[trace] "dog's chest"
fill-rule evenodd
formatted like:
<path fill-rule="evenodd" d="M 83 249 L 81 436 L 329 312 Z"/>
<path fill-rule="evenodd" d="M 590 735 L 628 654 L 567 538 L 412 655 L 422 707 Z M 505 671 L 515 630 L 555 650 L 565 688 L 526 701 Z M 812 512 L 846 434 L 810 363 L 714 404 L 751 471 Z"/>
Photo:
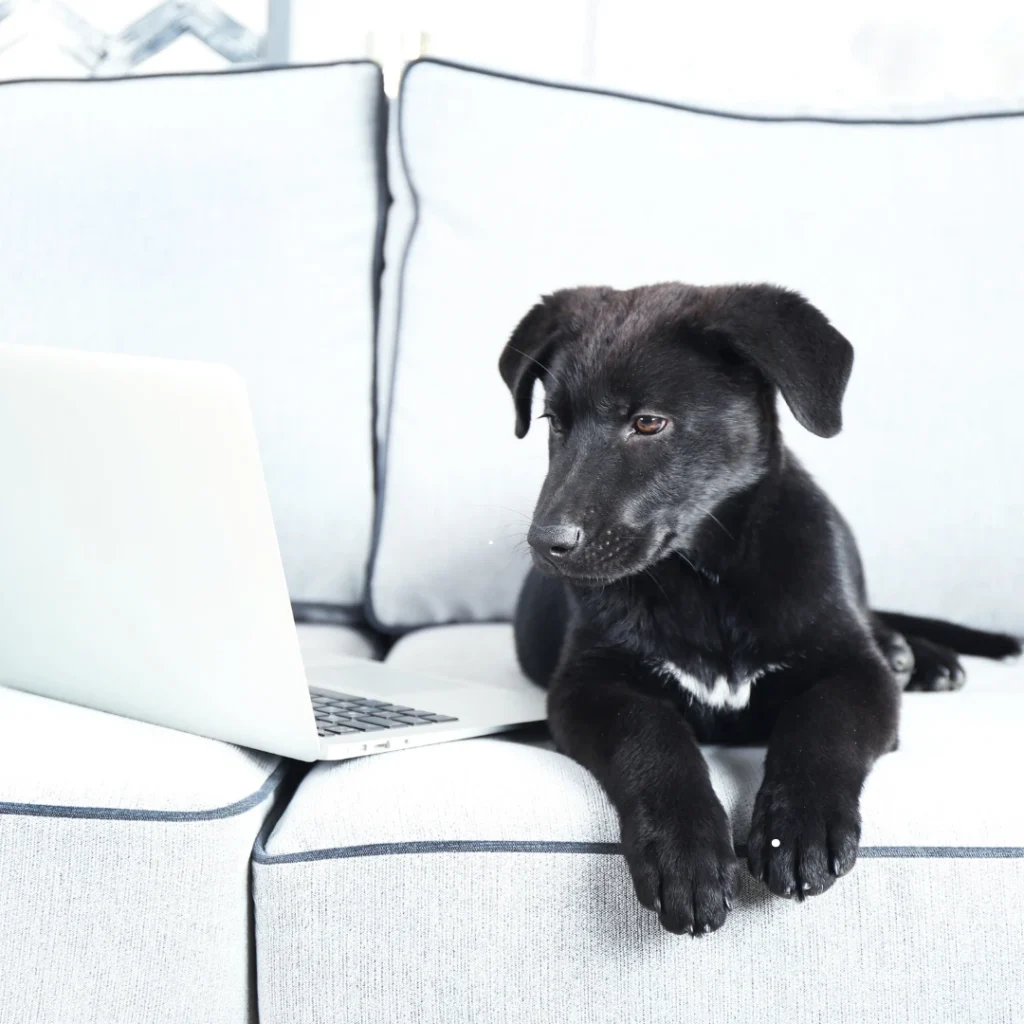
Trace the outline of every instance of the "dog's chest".
<path fill-rule="evenodd" d="M 654 664 L 655 670 L 699 703 L 711 709 L 738 710 L 746 708 L 750 702 L 752 687 L 762 677 L 783 667 L 775 663 L 768 663 L 743 675 L 734 675 L 730 678 L 723 674 L 713 674 L 709 680 L 707 671 L 698 676 L 667 659 Z"/>
<path fill-rule="evenodd" d="M 705 581 L 688 581 L 671 595 L 674 600 L 658 603 L 652 622 L 652 647 L 647 661 L 663 681 L 683 696 L 709 710 L 740 711 L 749 706 L 753 689 L 759 679 L 784 667 L 754 642 L 754 625 L 728 593 Z"/>

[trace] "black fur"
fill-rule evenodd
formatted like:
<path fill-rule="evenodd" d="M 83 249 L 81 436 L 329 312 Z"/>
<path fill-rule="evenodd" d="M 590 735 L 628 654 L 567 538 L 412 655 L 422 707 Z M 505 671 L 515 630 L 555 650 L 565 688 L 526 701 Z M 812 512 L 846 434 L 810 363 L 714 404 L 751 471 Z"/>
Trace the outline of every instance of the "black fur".
<path fill-rule="evenodd" d="M 1001 659 L 1019 656 L 1022 650 L 1020 640 L 1009 635 L 978 630 L 945 621 L 888 612 L 877 611 L 876 616 L 892 629 L 901 633 L 924 639 L 932 643 L 950 648 L 962 654 L 992 659 Z"/>
<path fill-rule="evenodd" d="M 670 931 L 698 934 L 719 928 L 731 907 L 737 868 L 727 817 L 712 789 L 698 743 L 768 744 L 763 784 L 756 800 L 747 851 L 748 868 L 777 895 L 801 897 L 825 891 L 855 863 L 860 833 L 859 794 L 874 760 L 895 747 L 902 686 L 948 690 L 963 678 L 956 656 L 943 642 L 984 653 L 1009 653 L 1007 639 L 944 624 L 871 612 L 853 536 L 841 516 L 781 441 L 775 405 L 777 389 L 806 428 L 824 437 L 838 433 L 853 349 L 816 308 L 792 292 L 764 285 L 706 288 L 668 284 L 622 292 L 604 288 L 573 289 L 547 297 L 524 317 L 502 354 L 499 369 L 514 398 L 518 437 L 529 430 L 533 384 L 542 379 L 551 426 L 548 469 L 529 534 L 535 565 L 522 591 L 516 615 L 516 650 L 525 673 L 549 687 L 549 721 L 559 747 L 594 773 L 619 811 L 625 855 L 640 899 Z"/>

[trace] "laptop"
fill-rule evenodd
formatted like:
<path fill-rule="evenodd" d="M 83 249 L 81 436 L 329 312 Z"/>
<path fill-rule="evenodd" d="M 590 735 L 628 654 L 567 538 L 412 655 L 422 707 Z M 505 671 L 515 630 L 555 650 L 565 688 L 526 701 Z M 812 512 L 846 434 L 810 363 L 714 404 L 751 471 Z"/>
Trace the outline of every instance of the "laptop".
<path fill-rule="evenodd" d="M 245 386 L 237 372 L 219 365 L 28 346 L 0 346 L 0 684 L 109 712 L 305 761 L 342 759 L 495 733 L 545 718 L 544 692 L 524 678 L 469 681 L 399 669 L 366 659 L 338 657 L 303 665 Z"/>

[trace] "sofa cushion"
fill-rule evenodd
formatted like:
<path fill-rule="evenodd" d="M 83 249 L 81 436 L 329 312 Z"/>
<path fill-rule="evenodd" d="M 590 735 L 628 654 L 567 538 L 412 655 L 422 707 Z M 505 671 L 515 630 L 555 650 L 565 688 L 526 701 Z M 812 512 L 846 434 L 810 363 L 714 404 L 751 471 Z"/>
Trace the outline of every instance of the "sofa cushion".
<path fill-rule="evenodd" d="M 270 809 L 284 770 L 278 758 L 225 744 L 0 687 L 0 861 L 5 867 L 0 899 L 0 988 L 3 1020 L 51 1024 L 119 1024 L 143 1020 L 168 1023 L 249 1022 L 251 941 L 249 937 L 248 862 L 253 840 Z"/>
<path fill-rule="evenodd" d="M 286 769 L 279 757 L 0 687 L 0 859 L 5 873 L 0 902 L 0 1019 L 38 1024 L 134 1024 L 138 1022 L 247 1024 L 252 1018 L 249 858 L 254 838 L 272 808 Z M 372 656 L 376 649 L 369 635 L 337 626 L 299 626 L 303 658 L 312 665 L 337 655 Z"/>
<path fill-rule="evenodd" d="M 352 610 L 361 603 L 372 516 L 371 389 L 377 250 L 386 193 L 380 156 L 385 108 L 379 67 L 362 61 L 318 67 L 105 80 L 11 83 L 0 86 L 0 162 L 5 172 L 0 197 L 0 277 L 5 283 L 0 340 L 228 362 L 242 373 L 248 387 L 292 600 Z"/>
<path fill-rule="evenodd" d="M 375 659 L 380 656 L 380 639 L 367 630 L 341 626 L 325 623 L 301 623 L 296 626 L 303 663 L 306 669 L 343 658 L 359 657 Z"/>
<path fill-rule="evenodd" d="M 0 728 L 3 737 L 0 746 L 0 799 L 5 807 L 29 805 L 91 808 L 129 815 L 144 812 L 190 814 L 231 805 L 261 789 L 280 762 L 280 758 L 174 730 L 145 723 L 0 686 Z"/>
<path fill-rule="evenodd" d="M 825 895 L 800 903 L 775 899 L 745 875 L 735 909 L 723 930 L 697 943 L 668 934 L 638 905 L 618 850 L 615 814 L 590 774 L 550 749 L 501 739 L 480 739 L 313 768 L 276 825 L 256 846 L 254 867 L 260 1019 L 266 1024 L 324 1020 L 341 1004 L 351 1017 L 369 1022 L 549 1021 L 571 1022 L 705 1020 L 718 1022 L 824 1020 L 837 1022 L 1011 1020 L 1024 994 L 1018 951 L 1024 939 L 1024 808 L 1007 798 L 1006 780 L 1015 778 L 1018 724 L 1024 711 L 1024 668 L 970 661 L 968 688 L 956 694 L 907 694 L 900 750 L 880 760 L 865 787 L 863 845 L 857 868 Z M 497 666 L 509 663 L 508 627 L 455 627 L 404 637 L 391 656 L 429 671 L 467 672 L 489 649 Z M 713 783 L 729 814 L 741 849 L 761 772 L 762 750 L 705 748 Z M 366 945 L 388 907 L 401 908 L 384 941 Z M 447 664 L 438 637 L 447 632 Z"/>
<path fill-rule="evenodd" d="M 865 556 L 871 589 L 878 604 L 1018 631 L 1024 628 L 1024 556 L 1016 510 L 1024 505 L 1024 475 L 1009 470 L 1024 439 L 1016 392 L 1024 370 L 1024 349 L 1013 342 L 1024 314 L 1018 243 L 1024 234 L 1024 198 L 1015 170 L 1024 158 L 1024 115 L 943 118 L 931 103 L 926 124 L 901 111 L 897 123 L 841 121 L 730 116 L 422 61 L 404 75 L 393 138 L 399 148 L 389 261 L 383 288 L 380 347 L 382 493 L 369 595 L 375 621 L 392 630 L 456 620 L 508 618 L 526 565 L 524 536 L 546 463 L 543 428 L 515 441 L 512 406 L 495 366 L 513 326 L 543 292 L 587 283 L 626 287 L 666 280 L 695 282 L 770 281 L 799 289 L 828 314 L 858 351 L 841 436 L 826 442 L 807 433 L 782 409 L 786 437 L 851 521 Z"/>

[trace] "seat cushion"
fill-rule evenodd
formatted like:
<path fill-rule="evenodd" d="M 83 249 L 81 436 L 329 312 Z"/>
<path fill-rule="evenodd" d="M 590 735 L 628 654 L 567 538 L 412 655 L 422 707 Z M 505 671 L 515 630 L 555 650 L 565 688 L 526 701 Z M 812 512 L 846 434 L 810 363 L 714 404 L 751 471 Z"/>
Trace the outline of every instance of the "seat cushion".
<path fill-rule="evenodd" d="M 276 757 L 0 687 L 0 861 L 5 867 L 0 899 L 0 987 L 3 1019 L 48 1024 L 138 1022 L 248 1022 L 250 998 L 249 857 L 253 840 L 271 808 L 285 768 Z"/>
<path fill-rule="evenodd" d="M 800 903 L 775 899 L 745 875 L 735 910 L 723 930 L 698 942 L 668 934 L 637 903 L 618 848 L 616 815 L 591 775 L 544 744 L 479 739 L 313 768 L 272 831 L 257 844 L 254 867 L 261 1022 L 321 1021 L 340 1005 L 359 1020 L 452 1022 L 483 1020 L 583 1022 L 701 1020 L 720 1022 L 826 1020 L 831 1022 L 1011 1020 L 1024 994 L 1018 952 L 1024 939 L 1024 807 L 1007 797 L 1024 709 L 1024 668 L 968 660 L 968 687 L 959 693 L 906 695 L 900 750 L 879 761 L 863 792 L 863 844 L 857 868 L 825 895 Z M 475 626 L 412 633 L 397 644 L 390 657 L 428 672 L 505 672 L 512 661 L 509 627 Z M 705 748 L 713 783 L 728 812 L 741 851 L 761 773 L 762 749 Z M 365 935 L 378 933 L 383 906 L 401 908 L 385 939 L 366 946 Z"/>
<path fill-rule="evenodd" d="M 333 661 L 339 658 L 359 657 L 375 659 L 380 655 L 380 639 L 368 630 L 323 623 L 301 623 L 296 626 L 303 663 L 308 668 Z"/>
<path fill-rule="evenodd" d="M 0 893 L 0 1020 L 87 1024 L 249 1022 L 252 1002 L 249 858 L 255 836 L 271 811 L 287 766 L 275 756 L 0 687 L 0 857 L 6 881 Z M 339 657 L 374 657 L 377 641 L 368 633 L 333 625 L 300 625 L 297 630 L 304 661 L 311 667 Z"/>
<path fill-rule="evenodd" d="M 783 409 L 784 435 L 851 521 L 865 557 L 870 588 L 878 605 L 1024 632 L 1024 551 L 1016 509 L 1024 506 L 1024 475 L 1008 471 L 1024 441 L 1016 390 L 1024 372 L 1024 348 L 1012 342 L 1024 317 L 1019 251 L 1024 229 L 1024 196 L 1014 172 L 1024 158 L 1024 115 L 946 117 L 935 102 L 918 114 L 912 108 L 845 119 L 732 116 L 424 61 L 405 73 L 392 140 L 394 195 L 380 331 L 381 499 L 369 594 L 374 620 L 392 631 L 445 622 L 509 618 L 527 562 L 524 537 L 546 464 L 544 429 L 515 440 L 512 403 L 497 373 L 497 359 L 513 328 L 543 292 L 580 285 L 633 286 L 674 279 L 700 284 L 767 280 L 803 291 L 852 342 L 858 355 L 846 401 L 844 433 L 832 441 L 812 437 Z"/>
<path fill-rule="evenodd" d="M 241 372 L 247 384 L 291 597 L 299 604 L 327 605 L 355 615 L 362 598 L 373 508 L 371 393 L 376 274 L 386 190 L 381 159 L 385 103 L 379 67 L 365 61 L 315 67 L 106 80 L 11 83 L 0 86 L 0 163 L 5 171 L 0 197 L 0 277 L 5 283 L 0 341 L 85 348 L 224 362 Z"/>

